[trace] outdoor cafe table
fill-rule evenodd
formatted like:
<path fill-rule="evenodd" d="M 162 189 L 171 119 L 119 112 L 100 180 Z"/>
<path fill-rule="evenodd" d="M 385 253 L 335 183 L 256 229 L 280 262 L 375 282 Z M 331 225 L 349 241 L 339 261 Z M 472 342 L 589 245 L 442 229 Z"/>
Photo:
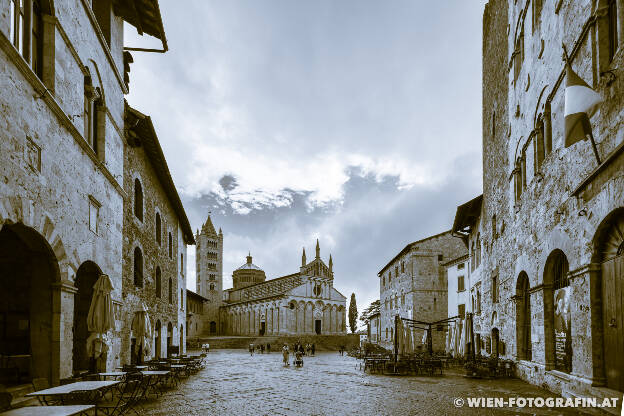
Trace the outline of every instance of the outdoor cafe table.
<path fill-rule="evenodd" d="M 120 371 L 116 372 L 108 372 L 98 373 L 99 378 L 105 380 L 110 377 L 111 378 L 118 379 L 116 378 L 122 377 L 128 373 L 123 371 Z"/>
<path fill-rule="evenodd" d="M 138 365 L 134 367 L 135 369 L 140 371 L 143 370 L 147 370 L 148 368 L 148 366 L 146 365 Z M 116 367 L 116 369 L 123 370 L 123 367 Z"/>
<path fill-rule="evenodd" d="M 95 409 L 95 405 L 71 405 L 67 406 L 31 406 L 14 409 L 0 414 L 0 416 L 71 416 L 85 414 L 89 411 Z"/>
<path fill-rule="evenodd" d="M 105 391 L 120 383 L 120 381 L 82 381 L 58 386 L 51 388 L 33 392 L 26 395 L 29 396 L 40 397 L 47 406 L 46 398 L 51 397 L 58 397 L 62 401 L 63 397 L 68 395 L 76 391 L 85 391 L 96 392 L 101 390 Z"/>

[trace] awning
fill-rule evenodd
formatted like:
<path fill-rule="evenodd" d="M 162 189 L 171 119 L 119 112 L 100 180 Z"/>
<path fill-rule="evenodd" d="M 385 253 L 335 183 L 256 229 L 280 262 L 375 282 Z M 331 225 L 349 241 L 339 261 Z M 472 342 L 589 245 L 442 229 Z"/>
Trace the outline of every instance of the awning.
<path fill-rule="evenodd" d="M 158 0 L 113 0 L 113 7 L 114 13 L 136 28 L 139 35 L 147 34 L 161 40 L 164 51 L 168 50 L 168 47 L 159 7 Z"/>
<path fill-rule="evenodd" d="M 469 234 L 472 228 L 481 214 L 481 210 L 483 198 L 482 194 L 472 200 L 462 205 L 458 206 L 451 233 L 460 235 L 465 237 Z"/>

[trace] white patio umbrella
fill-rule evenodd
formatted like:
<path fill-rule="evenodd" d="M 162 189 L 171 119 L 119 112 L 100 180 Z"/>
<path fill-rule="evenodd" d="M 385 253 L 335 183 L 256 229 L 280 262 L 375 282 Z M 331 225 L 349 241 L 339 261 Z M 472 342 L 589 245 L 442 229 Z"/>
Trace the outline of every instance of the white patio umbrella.
<path fill-rule="evenodd" d="M 455 326 L 454 330 L 453 341 L 453 345 L 454 357 L 459 357 L 461 354 L 460 347 L 461 335 L 462 321 L 458 319 Z"/>
<path fill-rule="evenodd" d="M 466 341 L 465 322 L 463 319 L 462 322 L 460 336 L 459 352 L 461 356 L 464 356 L 466 351 Z"/>
<path fill-rule="evenodd" d="M 451 347 L 452 331 L 452 324 L 449 324 L 448 329 L 446 333 L 445 347 L 445 351 L 448 355 L 451 351 Z"/>
<path fill-rule="evenodd" d="M 143 347 L 143 351 L 149 350 L 149 341 L 152 337 L 152 330 L 148 310 L 144 303 L 142 303 L 140 308 L 135 314 L 132 323 L 132 328 L 133 334 L 137 341 L 137 348 Z"/>

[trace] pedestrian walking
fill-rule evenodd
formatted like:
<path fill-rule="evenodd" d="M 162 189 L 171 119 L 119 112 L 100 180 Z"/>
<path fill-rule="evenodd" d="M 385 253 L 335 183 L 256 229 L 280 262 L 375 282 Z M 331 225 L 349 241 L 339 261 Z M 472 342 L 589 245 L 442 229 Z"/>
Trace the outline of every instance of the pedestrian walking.
<path fill-rule="evenodd" d="M 311 355 L 314 356 L 315 354 L 315 346 L 314 342 L 311 346 Z"/>
<path fill-rule="evenodd" d="M 254 352 L 254 345 L 255 344 L 251 343 L 249 345 L 249 351 L 251 356 L 253 356 Z"/>
<path fill-rule="evenodd" d="M 270 343 L 267 343 L 267 353 L 270 353 L 271 351 L 271 347 Z"/>
<path fill-rule="evenodd" d="M 260 344 L 260 349 L 262 354 L 264 354 L 264 348 L 265 350 L 264 344 Z"/>
<path fill-rule="evenodd" d="M 289 350 L 287 345 L 285 343 L 282 349 L 283 357 L 283 362 L 284 366 L 289 366 Z"/>

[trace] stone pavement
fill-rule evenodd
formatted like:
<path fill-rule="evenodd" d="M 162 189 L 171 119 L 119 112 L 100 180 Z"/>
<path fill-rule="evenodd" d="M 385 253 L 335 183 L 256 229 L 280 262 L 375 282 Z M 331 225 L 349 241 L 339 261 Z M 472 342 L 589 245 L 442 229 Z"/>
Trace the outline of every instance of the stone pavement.
<path fill-rule="evenodd" d="M 303 368 L 287 367 L 283 367 L 281 353 L 256 354 L 252 357 L 243 350 L 214 350 L 208 353 L 206 369 L 183 381 L 178 388 L 170 391 L 159 399 L 145 404 L 140 414 L 165 416 L 186 415 L 424 415 L 517 415 L 533 414 L 542 415 L 574 415 L 580 412 L 574 409 L 560 409 L 552 410 L 536 408 L 479 409 L 459 408 L 454 407 L 454 399 L 458 397 L 555 397 L 551 393 L 518 380 L 473 380 L 449 373 L 442 377 L 387 376 L 366 374 L 359 370 L 359 361 L 353 358 L 329 352 L 318 353 L 315 357 L 305 357 Z"/>

